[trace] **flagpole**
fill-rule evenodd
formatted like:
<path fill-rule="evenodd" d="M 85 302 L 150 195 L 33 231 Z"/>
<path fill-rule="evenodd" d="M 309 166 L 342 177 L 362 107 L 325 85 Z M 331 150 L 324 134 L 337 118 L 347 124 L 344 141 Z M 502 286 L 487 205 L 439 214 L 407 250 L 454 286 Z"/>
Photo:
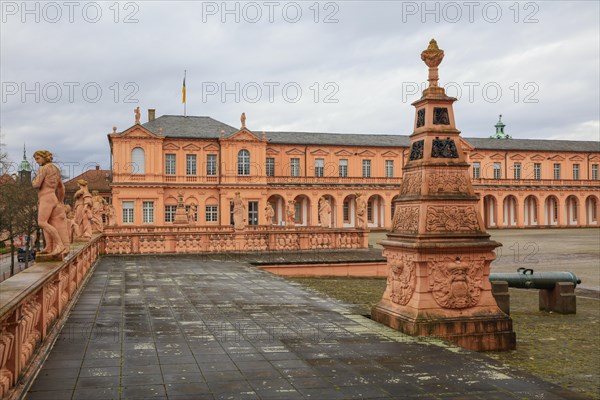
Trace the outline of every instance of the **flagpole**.
<path fill-rule="evenodd" d="M 187 98 L 186 100 L 187 95 L 185 86 L 186 74 L 187 70 L 184 70 L 184 118 L 186 115 Z"/>

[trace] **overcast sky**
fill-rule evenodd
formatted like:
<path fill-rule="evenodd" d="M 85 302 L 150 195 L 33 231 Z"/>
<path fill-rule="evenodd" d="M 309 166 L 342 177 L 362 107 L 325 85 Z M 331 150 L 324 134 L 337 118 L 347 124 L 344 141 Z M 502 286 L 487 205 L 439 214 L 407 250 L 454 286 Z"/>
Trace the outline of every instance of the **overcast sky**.
<path fill-rule="evenodd" d="M 410 103 L 418 99 L 427 79 L 427 68 L 419 57 L 432 37 L 446 53 L 440 68 L 440 84 L 446 86 L 447 94 L 460 98 L 455 105 L 457 127 L 465 137 L 489 137 L 500 114 L 513 138 L 599 140 L 600 12 L 598 1 L 506 2 L 295 1 L 219 2 L 166 1 L 98 2 L 40 2 L 2 1 L 0 68 L 2 91 L 0 123 L 3 146 L 13 161 L 20 161 L 24 142 L 29 158 L 37 148 L 53 151 L 56 161 L 70 165 L 64 173 L 77 174 L 95 164 L 109 168 L 109 148 L 106 135 L 116 126 L 119 132 L 134 124 L 134 107 L 142 108 L 142 122 L 147 122 L 147 108 L 156 108 L 158 115 L 182 115 L 181 89 L 184 73 L 187 69 L 187 115 L 210 116 L 237 128 L 241 112 L 246 112 L 248 128 L 259 132 L 265 130 L 410 135 L 414 110 Z"/>

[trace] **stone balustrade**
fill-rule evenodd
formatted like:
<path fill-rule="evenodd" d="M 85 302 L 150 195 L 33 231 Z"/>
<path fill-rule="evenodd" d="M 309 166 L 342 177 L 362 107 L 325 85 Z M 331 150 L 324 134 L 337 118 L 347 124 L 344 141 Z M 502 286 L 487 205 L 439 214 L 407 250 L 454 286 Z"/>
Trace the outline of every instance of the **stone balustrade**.
<path fill-rule="evenodd" d="M 104 253 L 109 254 L 132 254 L 197 253 L 237 252 L 286 251 L 329 249 L 359 249 L 368 247 L 368 230 L 330 229 L 324 229 L 317 227 L 301 227 L 265 226 L 247 227 L 241 231 L 236 231 L 231 226 L 209 227 L 181 226 L 158 227 L 131 226 L 127 227 L 107 228 L 104 233 Z"/>
<path fill-rule="evenodd" d="M 58 320 L 68 312 L 83 285 L 88 273 L 99 256 L 103 239 L 98 235 L 90 242 L 73 244 L 71 253 L 65 261 L 39 263 L 8 279 L 0 284 L 0 398 L 15 398 L 19 395 L 12 389 L 23 380 L 31 377 L 36 354 L 43 344 L 51 343 L 52 339 L 59 329 L 54 329 Z"/>

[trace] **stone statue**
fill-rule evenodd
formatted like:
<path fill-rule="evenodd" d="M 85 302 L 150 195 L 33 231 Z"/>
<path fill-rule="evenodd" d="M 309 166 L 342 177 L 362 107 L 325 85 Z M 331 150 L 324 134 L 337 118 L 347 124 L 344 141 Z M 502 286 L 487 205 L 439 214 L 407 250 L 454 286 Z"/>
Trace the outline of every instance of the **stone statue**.
<path fill-rule="evenodd" d="M 77 181 L 79 189 L 74 195 L 75 213 L 75 221 L 79 227 L 80 239 L 87 240 L 91 239 L 92 231 L 91 223 L 93 202 L 92 197 L 88 189 L 88 182 L 82 179 Z"/>
<path fill-rule="evenodd" d="M 233 208 L 234 230 L 243 230 L 245 226 L 245 217 L 244 219 L 245 211 L 245 206 L 239 192 L 236 192 L 233 201 Z"/>
<path fill-rule="evenodd" d="M 189 207 L 187 215 L 189 224 L 192 225 L 196 225 L 196 215 L 197 207 L 195 203 L 192 203 Z"/>
<path fill-rule="evenodd" d="M 438 65 L 442 62 L 444 55 L 444 51 L 439 48 L 436 41 L 432 39 L 429 44 L 428 48 L 421 53 L 421 58 L 426 64 L 429 68 L 429 74 L 428 79 L 429 83 L 429 87 L 437 87 L 439 78 L 438 73 Z"/>
<path fill-rule="evenodd" d="M 115 226 L 116 224 L 116 211 L 113 205 L 109 203 L 106 207 L 107 226 Z"/>
<path fill-rule="evenodd" d="M 140 119 L 141 115 L 140 112 L 140 108 L 139 106 L 134 109 L 135 117 L 135 124 L 140 124 Z"/>
<path fill-rule="evenodd" d="M 267 206 L 265 208 L 266 217 L 267 221 L 267 225 L 271 226 L 272 224 L 273 226 L 273 218 L 275 214 L 275 212 L 270 202 L 267 202 Z"/>
<path fill-rule="evenodd" d="M 245 129 L 246 127 L 246 117 L 245 112 L 242 112 L 240 120 L 241 120 L 241 129 Z"/>
<path fill-rule="evenodd" d="M 324 196 L 322 196 L 319 201 L 319 215 L 321 227 L 327 228 L 331 228 L 331 207 L 328 199 Z"/>
<path fill-rule="evenodd" d="M 66 219 L 69 241 L 71 244 L 79 235 L 79 228 L 75 221 L 75 215 L 70 205 L 64 205 L 66 215 Z"/>
<path fill-rule="evenodd" d="M 289 226 L 295 226 L 295 200 L 289 200 L 286 209 L 286 225 Z"/>
<path fill-rule="evenodd" d="M 33 179 L 32 186 L 38 190 L 38 224 L 43 231 L 46 247 L 39 253 L 49 255 L 53 259 L 62 260 L 63 256 L 69 251 L 69 245 L 65 209 L 61 204 L 64 200 L 65 189 L 61 179 L 60 171 L 57 166 L 52 163 L 53 157 L 49 151 L 43 150 L 34 152 L 34 158 L 40 167 L 37 176 Z"/>
<path fill-rule="evenodd" d="M 104 198 L 100 196 L 98 191 L 94 190 L 92 193 L 92 217 L 91 219 L 92 231 L 96 233 L 103 232 L 104 225 L 103 220 L 103 216 L 105 213 L 105 208 L 108 204 Z"/>
<path fill-rule="evenodd" d="M 366 216 L 367 207 L 366 202 L 363 197 L 361 193 L 356 193 L 356 218 L 357 216 L 356 228 L 363 229 L 367 229 L 367 221 Z"/>

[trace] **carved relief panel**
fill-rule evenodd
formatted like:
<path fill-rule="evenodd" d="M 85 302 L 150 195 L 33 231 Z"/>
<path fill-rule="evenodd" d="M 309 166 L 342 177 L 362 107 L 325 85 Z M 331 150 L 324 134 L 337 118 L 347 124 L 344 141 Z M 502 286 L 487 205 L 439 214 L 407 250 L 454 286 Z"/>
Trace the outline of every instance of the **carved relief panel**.
<path fill-rule="evenodd" d="M 484 260 L 461 260 L 458 256 L 454 259 L 451 257 L 445 257 L 439 260 L 430 260 L 428 263 L 428 271 L 429 287 L 437 304 L 444 308 L 457 309 L 461 309 L 476 306 L 479 302 L 483 281 Z"/>

